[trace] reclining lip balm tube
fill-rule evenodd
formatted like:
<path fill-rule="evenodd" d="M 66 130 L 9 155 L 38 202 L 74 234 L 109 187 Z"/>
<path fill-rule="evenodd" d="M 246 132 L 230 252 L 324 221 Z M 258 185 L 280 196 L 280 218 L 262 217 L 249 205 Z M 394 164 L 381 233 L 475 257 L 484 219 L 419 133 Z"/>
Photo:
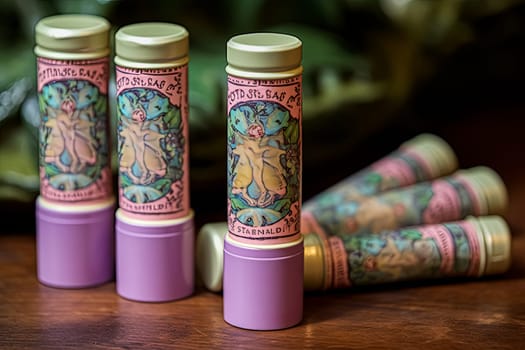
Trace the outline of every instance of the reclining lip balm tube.
<path fill-rule="evenodd" d="M 190 208 L 189 189 L 189 178 L 188 71 L 189 34 L 183 26 L 170 23 L 153 22 L 133 24 L 120 28 L 115 35 L 116 55 L 115 59 L 117 95 L 119 207 L 116 217 L 116 283 L 117 293 L 125 298 L 138 301 L 161 302 L 183 298 L 193 293 L 194 287 L 193 260 L 194 233 L 193 213 Z"/>
<path fill-rule="evenodd" d="M 331 266 L 333 259 L 329 256 L 332 252 L 330 240 L 332 236 L 346 237 L 357 233 L 368 234 L 409 226 L 427 224 L 437 224 L 462 219 L 470 215 L 487 215 L 503 213 L 507 205 L 507 195 L 504 183 L 494 171 L 486 167 L 476 167 L 466 170 L 461 170 L 447 177 L 420 183 L 394 190 L 390 190 L 356 203 L 343 203 L 343 205 L 354 206 L 353 210 L 328 213 L 332 215 L 319 216 L 319 221 L 314 225 L 302 229 L 304 234 L 313 233 L 323 242 L 323 253 L 325 257 L 322 265 L 316 265 L 306 261 L 306 255 L 313 255 L 312 250 L 319 251 L 310 244 L 312 238 L 305 237 L 305 276 L 312 274 L 315 269 L 322 269 L 325 286 L 311 285 L 312 278 L 305 278 L 305 289 L 310 290 L 329 289 L 335 267 Z M 222 256 L 220 248 L 226 230 L 225 223 L 211 223 L 203 226 L 197 237 L 197 268 L 206 287 L 213 291 L 220 291 L 222 287 Z"/>
<path fill-rule="evenodd" d="M 303 214 L 307 211 L 326 207 L 332 210 L 340 203 L 350 199 L 357 200 L 389 190 L 448 175 L 457 169 L 457 158 L 451 147 L 442 139 L 436 135 L 425 133 L 406 141 L 396 150 L 367 167 L 348 177 L 305 202 L 302 209 Z"/>
<path fill-rule="evenodd" d="M 507 194 L 505 186 L 498 174 L 488 167 L 480 166 L 464 170 L 460 170 L 451 175 L 430 181 L 422 182 L 406 187 L 388 191 L 357 201 L 351 199 L 338 205 L 337 210 L 314 210 L 304 215 L 303 222 L 314 222 L 308 226 L 312 230 L 304 232 L 315 232 L 328 236 L 338 235 L 342 236 L 359 233 L 375 233 L 385 230 L 412 225 L 438 223 L 462 219 L 469 215 L 476 215 L 501 214 L 507 206 Z"/>
<path fill-rule="evenodd" d="M 409 280 L 425 280 L 434 278 L 457 277 L 474 277 L 504 273 L 510 266 L 511 237 L 509 228 L 501 216 L 468 217 L 464 220 L 436 224 L 412 226 L 393 230 L 388 230 L 375 234 L 368 233 L 345 236 L 333 236 L 329 238 L 329 246 L 325 245 L 321 236 L 316 233 L 304 233 L 304 288 L 308 291 L 321 290 L 397 282 Z M 198 266 L 206 286 L 211 290 L 217 292 L 221 290 L 222 266 L 222 255 L 218 247 L 223 241 L 227 231 L 227 223 L 211 223 L 203 226 L 199 234 L 204 238 L 198 239 Z"/>
<path fill-rule="evenodd" d="M 114 276 L 114 198 L 112 192 L 112 179 L 110 165 L 108 110 L 107 106 L 109 65 L 109 34 L 110 24 L 104 18 L 87 15 L 58 15 L 40 19 L 35 28 L 35 51 L 37 63 L 37 86 L 41 120 L 39 132 L 40 192 L 36 206 L 37 277 L 41 283 L 51 286 L 65 288 L 78 288 L 94 286 L 110 281 Z"/>
<path fill-rule="evenodd" d="M 485 216 L 483 217 L 470 217 L 465 220 L 438 224 L 414 226 L 393 230 L 389 230 L 374 234 L 368 233 L 343 236 L 333 236 L 329 238 L 331 253 L 327 254 L 321 237 L 315 233 L 305 234 L 305 288 L 312 290 L 324 289 L 327 284 L 331 288 L 342 288 L 414 280 L 423 280 L 450 277 L 476 277 L 505 273 L 510 265 L 511 238 L 509 228 L 501 216 Z M 324 268 L 329 265 L 333 266 L 333 273 L 327 274 Z M 327 258 L 333 259 L 331 264 L 326 263 Z"/>
<path fill-rule="evenodd" d="M 224 241 L 224 320 L 230 324 L 242 328 L 258 330 L 267 330 L 287 328 L 297 324 L 302 320 L 303 306 L 303 239 L 300 228 L 301 178 L 302 60 L 302 42 L 294 36 L 277 33 L 251 33 L 232 37 L 227 44 L 227 54 L 228 94 L 227 98 L 228 218 L 228 234 Z"/>

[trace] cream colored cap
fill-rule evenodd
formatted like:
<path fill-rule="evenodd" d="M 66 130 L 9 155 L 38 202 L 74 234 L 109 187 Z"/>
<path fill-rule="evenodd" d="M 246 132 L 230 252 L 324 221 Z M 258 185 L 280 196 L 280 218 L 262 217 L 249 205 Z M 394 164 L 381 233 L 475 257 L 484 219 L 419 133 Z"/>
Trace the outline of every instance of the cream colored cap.
<path fill-rule="evenodd" d="M 154 62 L 176 61 L 187 56 L 189 51 L 189 35 L 187 30 L 182 26 L 176 24 L 159 22 L 148 22 L 144 23 L 138 23 L 125 26 L 119 29 L 115 36 L 115 48 L 116 54 L 119 58 L 129 61 L 156 63 Z"/>
<path fill-rule="evenodd" d="M 295 69 L 301 65 L 302 53 L 302 42 L 296 37 L 291 35 L 276 33 L 251 33 L 249 34 L 244 34 L 233 37 L 227 42 L 227 58 L 228 64 L 236 69 L 241 70 L 264 72 L 277 72 Z"/>
<path fill-rule="evenodd" d="M 502 179 L 495 171 L 488 167 L 484 166 L 478 166 L 465 170 L 458 171 L 459 175 L 467 180 L 471 187 L 479 197 L 480 212 L 479 215 L 500 214 L 504 213 L 508 204 L 508 196 L 506 187 Z"/>
<path fill-rule="evenodd" d="M 107 48 L 109 44 L 109 39 L 108 34 L 110 27 L 109 21 L 101 17 L 91 15 L 71 14 L 69 15 L 59 15 L 47 17 L 40 20 L 35 27 L 35 40 L 37 45 L 49 50 L 63 52 L 70 52 L 74 53 L 95 51 Z"/>
<path fill-rule="evenodd" d="M 316 233 L 309 233 L 304 235 L 304 288 L 309 291 L 322 290 L 325 288 L 324 273 L 325 269 L 324 262 L 324 254 L 322 241 Z"/>
<path fill-rule="evenodd" d="M 449 144 L 441 138 L 433 134 L 425 133 L 417 136 L 405 142 L 401 146 L 401 148 L 406 148 L 418 154 L 428 165 L 431 172 L 430 177 L 435 178 L 449 174 L 456 170 L 458 166 L 458 161 L 455 153 Z"/>
<path fill-rule="evenodd" d="M 217 223 L 210 223 L 203 225 L 197 236 L 196 249 L 196 263 L 198 272 L 206 288 L 214 292 L 218 292 L 222 290 L 223 274 L 223 257 L 224 239 L 228 231 L 226 222 L 219 222 Z"/>
<path fill-rule="evenodd" d="M 500 274 L 506 272 L 509 268 L 511 264 L 511 236 L 509 227 L 503 218 L 499 216 L 488 216 L 469 219 L 476 223 L 483 235 L 486 252 L 486 261 L 483 275 L 489 275 Z"/>

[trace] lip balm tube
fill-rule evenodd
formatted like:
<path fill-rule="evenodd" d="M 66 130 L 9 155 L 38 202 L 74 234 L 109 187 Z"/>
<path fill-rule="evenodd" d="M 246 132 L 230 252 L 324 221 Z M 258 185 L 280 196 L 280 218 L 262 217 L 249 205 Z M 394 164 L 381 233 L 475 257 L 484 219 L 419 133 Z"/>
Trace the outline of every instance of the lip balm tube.
<path fill-rule="evenodd" d="M 115 61 L 117 94 L 119 207 L 116 217 L 116 287 L 119 295 L 131 300 L 158 302 L 179 299 L 192 294 L 194 289 L 193 266 L 193 214 L 190 208 L 189 185 L 188 71 L 189 34 L 183 26 L 170 23 L 153 22 L 132 24 L 120 28 L 115 35 Z"/>
<path fill-rule="evenodd" d="M 114 275 L 114 198 L 112 192 L 112 180 L 109 162 L 110 150 L 107 101 L 109 68 L 109 34 L 110 24 L 102 17 L 72 14 L 47 17 L 40 20 L 35 27 L 35 52 L 37 64 L 37 86 L 41 121 L 39 131 L 39 152 L 40 194 L 36 203 L 37 276 L 41 283 L 51 286 L 65 288 L 77 288 L 93 286 L 112 280 Z"/>
<path fill-rule="evenodd" d="M 440 224 L 414 226 L 395 230 L 389 230 L 374 234 L 369 233 L 343 236 L 333 236 L 329 238 L 331 253 L 327 254 L 321 237 L 315 233 L 305 234 L 305 290 L 321 290 L 328 284 L 330 289 L 414 280 L 424 280 L 449 277 L 477 277 L 504 273 L 510 266 L 511 235 L 508 226 L 501 216 L 486 216 L 484 217 L 470 217 L 465 220 Z M 324 267 L 328 265 L 333 266 L 333 273 L 326 274 Z M 329 264 L 325 263 L 327 258 L 333 261 Z"/>
<path fill-rule="evenodd" d="M 228 84 L 227 107 L 228 112 L 227 131 L 228 235 L 224 242 L 224 318 L 226 322 L 241 328 L 263 330 L 288 328 L 301 321 L 303 308 L 303 239 L 300 228 L 301 177 L 302 66 L 302 42 L 294 36 L 277 33 L 251 33 L 232 37 L 227 44 L 227 64 Z"/>
<path fill-rule="evenodd" d="M 442 139 L 436 135 L 425 133 L 406 141 L 396 150 L 365 168 L 348 177 L 305 202 L 302 209 L 302 214 L 311 211 L 328 211 L 335 210 L 340 204 L 350 201 L 360 201 L 367 197 L 389 190 L 429 180 L 448 175 L 457 169 L 457 158 L 451 147 Z"/>

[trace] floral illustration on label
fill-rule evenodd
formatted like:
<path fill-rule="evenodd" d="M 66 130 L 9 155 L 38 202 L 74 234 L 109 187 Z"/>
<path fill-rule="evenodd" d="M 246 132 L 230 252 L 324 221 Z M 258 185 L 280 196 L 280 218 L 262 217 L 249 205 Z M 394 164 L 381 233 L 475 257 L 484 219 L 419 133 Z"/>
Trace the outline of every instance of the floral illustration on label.
<path fill-rule="evenodd" d="M 117 97 L 119 121 L 118 130 L 119 183 L 121 195 L 121 205 L 127 210 L 133 212 L 154 211 L 158 213 L 181 211 L 183 190 L 182 178 L 184 173 L 183 166 L 184 145 L 185 141 L 182 126 L 180 107 L 172 104 L 168 98 L 157 90 L 142 88 L 130 88 L 120 92 Z M 155 207 L 147 205 L 158 201 L 163 201 Z"/>
<path fill-rule="evenodd" d="M 377 235 L 365 234 L 340 237 L 344 244 L 348 260 L 350 280 L 353 285 L 364 285 L 400 281 L 418 278 L 423 279 L 445 276 L 471 276 L 479 273 L 479 244 L 472 226 L 468 223 L 457 222 L 438 225 L 430 225 L 403 229 L 395 231 L 385 231 Z M 334 278 L 334 282 L 345 278 Z M 344 285 L 337 285 L 333 287 L 344 287 Z"/>
<path fill-rule="evenodd" d="M 57 200 L 74 201 L 93 199 L 97 199 L 108 195 L 110 191 L 110 173 L 108 165 L 107 112 L 107 96 L 101 92 L 99 88 L 88 80 L 67 79 L 58 81 L 52 80 L 42 85 L 38 95 L 41 118 L 40 131 L 40 160 L 41 186 L 42 194 L 48 198 Z"/>
<path fill-rule="evenodd" d="M 298 118 L 293 118 L 287 108 L 276 102 L 260 100 L 240 102 L 229 110 L 228 121 L 228 187 L 230 214 L 233 220 L 250 227 L 270 227 L 281 221 L 294 221 L 289 223 L 296 225 L 300 196 L 300 163 L 300 127 Z M 287 233 L 281 226 L 274 227 L 272 232 L 264 232 L 282 236 Z M 232 232 L 236 233 L 251 235 L 246 232 Z M 294 228 L 290 233 L 296 233 Z"/>

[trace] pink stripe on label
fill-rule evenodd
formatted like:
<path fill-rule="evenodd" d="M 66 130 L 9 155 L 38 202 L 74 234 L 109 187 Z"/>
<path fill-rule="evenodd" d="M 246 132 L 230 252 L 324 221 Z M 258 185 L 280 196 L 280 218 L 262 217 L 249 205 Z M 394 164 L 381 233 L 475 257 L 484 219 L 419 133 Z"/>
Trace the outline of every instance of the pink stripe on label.
<path fill-rule="evenodd" d="M 229 231 L 235 240 L 247 243 L 255 241 L 265 240 L 272 241 L 267 244 L 281 243 L 298 240 L 300 236 L 300 221 L 296 221 L 296 218 L 299 217 L 299 209 L 297 205 L 295 205 L 290 208 L 290 213 L 274 224 L 266 225 L 261 225 L 260 222 L 256 222 L 255 219 L 258 215 L 256 211 L 245 213 L 248 215 L 253 215 L 252 217 L 257 225 L 251 226 L 241 224 L 236 216 L 233 222 L 232 229 Z"/>
<path fill-rule="evenodd" d="M 37 60 L 38 65 L 37 82 L 38 91 L 41 91 L 44 85 L 61 80 L 82 80 L 87 81 L 96 86 L 102 94 L 107 94 L 109 74 L 108 70 L 109 64 L 109 58 L 105 57 L 93 60 L 81 60 L 77 61 L 71 60 L 56 60 L 39 57 Z"/>
<path fill-rule="evenodd" d="M 421 226 L 419 230 L 424 238 L 429 238 L 433 239 L 437 246 L 440 252 L 441 260 L 440 272 L 445 275 L 450 275 L 454 272 L 455 250 L 455 245 L 450 233 L 445 226 L 441 225 L 433 225 L 429 226 Z"/>
<path fill-rule="evenodd" d="M 333 288 L 343 288 L 350 287 L 351 283 L 349 277 L 349 272 L 347 256 L 344 244 L 341 238 L 336 236 L 329 237 L 329 243 L 331 251 L 332 256 L 333 276 Z"/>
<path fill-rule="evenodd" d="M 468 221 L 463 221 L 460 225 L 463 229 L 467 237 L 469 244 L 471 254 L 470 263 L 467 275 L 470 276 L 479 276 L 481 271 L 484 267 L 480 266 L 481 254 L 481 247 L 478 235 L 475 227 L 472 223 Z"/>
<path fill-rule="evenodd" d="M 444 180 L 437 180 L 433 182 L 432 187 L 433 194 L 423 213 L 423 223 L 430 224 L 435 224 L 443 222 L 461 219 L 461 201 L 458 194 L 453 186 Z"/>
<path fill-rule="evenodd" d="M 154 90 L 159 92 L 166 96 L 171 104 L 187 108 L 185 100 L 187 100 L 187 77 L 188 65 L 184 65 L 173 68 L 155 69 L 136 69 L 116 66 L 116 74 L 117 96 L 123 91 L 128 89 L 141 88 Z"/>
<path fill-rule="evenodd" d="M 267 80 L 255 80 L 238 78 L 230 75 L 228 78 L 228 89 L 227 104 L 228 112 L 234 106 L 240 103 L 250 101 L 271 101 L 284 106 L 290 111 L 292 117 L 296 119 L 302 119 L 302 77 L 298 76 L 285 79 Z"/>
<path fill-rule="evenodd" d="M 383 190 L 395 187 L 403 186 L 415 183 L 416 181 L 416 177 L 411 168 L 406 162 L 401 159 L 387 157 L 371 165 L 373 170 L 381 175 L 383 179 L 383 183 L 380 190 Z"/>

